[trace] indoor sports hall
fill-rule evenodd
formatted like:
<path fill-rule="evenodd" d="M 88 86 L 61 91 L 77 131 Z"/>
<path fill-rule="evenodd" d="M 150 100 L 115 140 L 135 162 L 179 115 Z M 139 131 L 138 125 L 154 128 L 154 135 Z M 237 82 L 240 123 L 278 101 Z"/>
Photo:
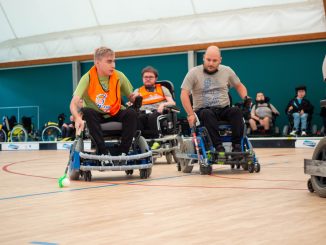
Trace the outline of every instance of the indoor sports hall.
<path fill-rule="evenodd" d="M 325 244 L 326 238 L 326 16 L 326 0 L 249 0 L 245 1 L 205 0 L 136 0 L 132 1 L 92 0 L 0 0 L 0 227 L 0 244 L 12 245 L 23 244 L 57 245 L 72 244 L 302 244 Z M 262 109 L 269 112 L 264 116 L 259 115 Z M 157 105 L 151 112 L 147 105 Z M 155 114 L 154 125 L 150 119 Z M 233 120 L 239 114 L 241 120 Z M 225 116 L 228 110 L 231 116 Z"/>

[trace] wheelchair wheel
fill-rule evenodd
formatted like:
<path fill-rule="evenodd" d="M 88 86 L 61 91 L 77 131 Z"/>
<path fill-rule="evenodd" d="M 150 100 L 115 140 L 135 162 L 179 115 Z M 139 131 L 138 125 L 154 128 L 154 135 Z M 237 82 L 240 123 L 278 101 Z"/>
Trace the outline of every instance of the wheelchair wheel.
<path fill-rule="evenodd" d="M 42 141 L 58 141 L 59 138 L 61 138 L 61 133 L 62 133 L 60 129 L 56 126 L 52 125 L 45 127 L 42 132 L 41 137 L 42 137 Z"/>
<path fill-rule="evenodd" d="M 126 175 L 132 175 L 133 174 L 133 170 L 125 170 Z"/>
<path fill-rule="evenodd" d="M 311 183 L 314 191 L 321 197 L 326 198 L 326 177 L 318 176 L 311 176 Z M 312 159 L 313 160 L 317 160 L 326 161 L 326 156 L 325 152 L 326 148 L 326 137 L 322 138 L 316 147 L 313 154 Z"/>
<path fill-rule="evenodd" d="M 2 129 L 0 131 L 0 142 L 6 142 L 7 140 L 7 136 L 6 132 Z"/>
<path fill-rule="evenodd" d="M 138 170 L 140 171 L 140 178 L 143 179 L 148 179 L 146 178 L 150 177 L 152 170 L 151 168 L 146 168 L 148 169 L 142 169 Z"/>
<path fill-rule="evenodd" d="M 171 152 L 167 152 L 165 155 L 167 163 L 170 164 L 174 163 L 173 162 L 173 158 L 172 160 L 173 156 Z"/>
<path fill-rule="evenodd" d="M 186 154 L 191 154 L 195 153 L 195 151 L 193 143 L 190 139 L 189 141 L 183 141 L 180 147 L 181 153 Z M 189 159 L 179 158 L 179 162 L 181 170 L 184 173 L 191 173 L 193 169 L 193 165 L 189 165 Z"/>
<path fill-rule="evenodd" d="M 138 142 L 135 142 L 138 146 L 140 150 L 141 153 L 144 153 L 150 151 L 150 149 L 144 137 L 140 135 L 137 141 Z M 140 178 L 142 179 L 146 179 L 150 177 L 152 170 L 152 168 L 149 168 L 145 169 L 141 169 L 139 170 L 140 174 Z M 153 162 L 153 158 L 152 156 L 152 160 Z"/>
<path fill-rule="evenodd" d="M 255 167 L 253 163 L 252 164 L 248 164 L 248 169 L 249 173 L 253 173 L 255 169 Z"/>
<path fill-rule="evenodd" d="M 200 174 L 203 175 L 211 175 L 212 173 L 212 167 L 211 165 L 207 166 L 204 166 L 200 165 Z"/>
<path fill-rule="evenodd" d="M 318 128 L 317 125 L 314 124 L 312 127 L 311 133 L 313 134 L 311 135 L 316 135 L 317 133 Z"/>
<path fill-rule="evenodd" d="M 172 153 L 173 159 L 176 164 L 178 161 L 177 154 L 176 156 L 176 151 L 174 150 L 170 153 Z"/>
<path fill-rule="evenodd" d="M 10 133 L 10 141 L 13 142 L 27 142 L 28 138 L 28 134 L 26 130 L 24 129 L 22 125 L 17 125 L 15 126 L 14 126 Z"/>
<path fill-rule="evenodd" d="M 311 178 L 309 178 L 307 182 L 307 187 L 309 191 L 309 192 L 313 193 L 314 191 L 314 187 L 313 189 Z"/>
<path fill-rule="evenodd" d="M 288 136 L 289 134 L 289 126 L 287 125 L 286 124 L 283 128 L 282 135 L 284 136 Z"/>

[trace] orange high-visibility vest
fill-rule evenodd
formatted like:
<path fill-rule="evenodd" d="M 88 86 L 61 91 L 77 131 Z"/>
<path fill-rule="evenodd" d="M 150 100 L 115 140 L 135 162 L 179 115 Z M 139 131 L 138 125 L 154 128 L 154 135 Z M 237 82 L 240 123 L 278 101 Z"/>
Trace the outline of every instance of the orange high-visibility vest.
<path fill-rule="evenodd" d="M 143 105 L 153 104 L 166 100 L 162 88 L 160 84 L 156 84 L 155 86 L 155 90 L 154 92 L 150 92 L 146 90 L 145 86 L 140 87 L 139 90 L 139 94 L 143 97 L 142 104 Z"/>
<path fill-rule="evenodd" d="M 100 82 L 98 78 L 97 71 L 95 65 L 89 70 L 90 81 L 88 89 L 88 94 L 91 100 L 96 104 L 98 108 L 107 113 L 111 116 L 117 114 L 121 107 L 120 83 L 117 72 L 115 71 L 110 75 L 109 84 L 109 91 L 104 91 Z"/>

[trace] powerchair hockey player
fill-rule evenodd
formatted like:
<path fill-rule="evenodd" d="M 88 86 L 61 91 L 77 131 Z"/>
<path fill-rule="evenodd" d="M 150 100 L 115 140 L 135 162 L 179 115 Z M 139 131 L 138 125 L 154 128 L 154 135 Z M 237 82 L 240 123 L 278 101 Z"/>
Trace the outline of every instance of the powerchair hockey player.
<path fill-rule="evenodd" d="M 141 131 L 146 140 L 152 147 L 154 162 L 158 158 L 165 156 L 168 164 L 172 164 L 173 160 L 177 163 L 176 150 L 178 149 L 178 145 L 179 129 L 177 123 L 177 114 L 180 113 L 180 109 L 174 105 L 164 105 L 163 113 L 158 113 L 157 110 L 149 110 L 145 108 L 154 108 L 154 104 L 150 104 L 148 105 L 144 103 L 144 97 L 139 96 L 139 101 L 135 102 L 135 106 L 138 110 L 139 115 L 138 117 Z M 173 100 L 175 99 L 174 87 L 171 81 L 164 80 L 162 81 L 156 81 L 155 84 L 163 87 L 169 90 Z M 136 105 L 138 103 L 141 105 Z"/>

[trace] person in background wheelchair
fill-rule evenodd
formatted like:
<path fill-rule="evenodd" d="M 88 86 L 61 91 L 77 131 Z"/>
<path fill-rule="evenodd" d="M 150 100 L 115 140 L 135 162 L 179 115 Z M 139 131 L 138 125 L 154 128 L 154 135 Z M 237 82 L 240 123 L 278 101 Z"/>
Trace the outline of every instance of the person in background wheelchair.
<path fill-rule="evenodd" d="M 258 132 L 258 127 L 259 125 L 264 128 L 263 129 L 262 133 L 264 134 L 268 134 L 272 133 L 270 128 L 273 124 L 274 118 L 280 114 L 278 110 L 270 103 L 269 104 L 269 99 L 261 92 L 256 93 L 256 98 L 255 102 L 257 102 L 252 106 L 251 113 L 251 118 L 249 119 L 249 123 L 252 130 L 251 134 L 257 134 Z"/>
<path fill-rule="evenodd" d="M 158 77 L 158 73 L 156 69 L 150 66 L 146 66 L 141 73 L 142 74 L 143 86 L 139 88 L 134 91 L 134 96 L 142 96 L 142 104 L 138 118 L 138 129 L 143 132 L 145 129 L 149 129 L 153 138 L 159 137 L 159 131 L 157 125 L 157 118 L 162 115 L 165 107 L 168 106 L 175 106 L 176 104 L 168 88 L 160 84 L 156 84 Z M 157 149 L 160 145 L 157 141 L 150 147 L 154 150 Z"/>
<path fill-rule="evenodd" d="M 313 112 L 313 107 L 309 100 L 308 100 L 304 98 L 306 94 L 306 86 L 302 85 L 295 88 L 296 94 L 294 98 L 290 100 L 285 110 L 285 111 L 289 118 L 290 124 L 294 124 L 291 133 L 290 131 L 290 135 L 295 136 L 301 131 L 301 136 L 305 136 L 307 135 L 306 130 L 307 132 L 308 122 L 312 120 L 311 119 Z M 300 129 L 300 125 L 301 123 L 301 127 Z"/>
<path fill-rule="evenodd" d="M 219 152 L 225 152 L 222 142 L 218 134 L 218 121 L 224 120 L 231 124 L 232 130 L 232 152 L 241 152 L 241 138 L 243 134 L 244 126 L 242 111 L 237 107 L 231 107 L 228 92 L 229 92 L 229 88 L 234 87 L 242 99 L 248 99 L 247 90 L 233 70 L 227 66 L 221 65 L 222 58 L 219 48 L 216 46 L 209 46 L 204 55 L 203 64 L 192 68 L 187 74 L 181 86 L 181 100 L 184 108 L 188 116 L 187 117 L 190 127 L 194 127 L 196 120 L 195 112 L 203 126 L 207 128 L 208 132 L 216 151 Z M 192 93 L 193 104 L 193 108 L 189 97 Z"/>
<path fill-rule="evenodd" d="M 75 133 L 75 129 L 73 116 L 71 114 L 69 118 L 70 122 L 64 122 L 61 127 L 62 134 L 62 138 L 64 139 L 67 138 L 74 139 Z"/>
<path fill-rule="evenodd" d="M 75 91 L 70 104 L 70 109 L 74 119 L 77 132 L 84 129 L 84 119 L 86 122 L 87 126 L 97 148 L 97 154 L 102 155 L 108 155 L 109 152 L 105 145 L 103 133 L 101 127 L 101 123 L 110 122 L 122 122 L 121 143 L 119 147 L 119 153 L 122 155 L 127 155 L 129 151 L 134 136 L 137 129 L 137 113 L 132 107 L 126 109 L 121 103 L 123 96 L 127 96 L 129 100 L 134 101 L 133 88 L 127 77 L 121 72 L 115 69 L 115 55 L 114 51 L 106 47 L 100 47 L 95 50 L 94 57 L 94 65 L 81 79 Z M 80 114 L 78 109 L 81 98 L 84 102 L 84 106 L 81 110 L 82 116 Z"/>

